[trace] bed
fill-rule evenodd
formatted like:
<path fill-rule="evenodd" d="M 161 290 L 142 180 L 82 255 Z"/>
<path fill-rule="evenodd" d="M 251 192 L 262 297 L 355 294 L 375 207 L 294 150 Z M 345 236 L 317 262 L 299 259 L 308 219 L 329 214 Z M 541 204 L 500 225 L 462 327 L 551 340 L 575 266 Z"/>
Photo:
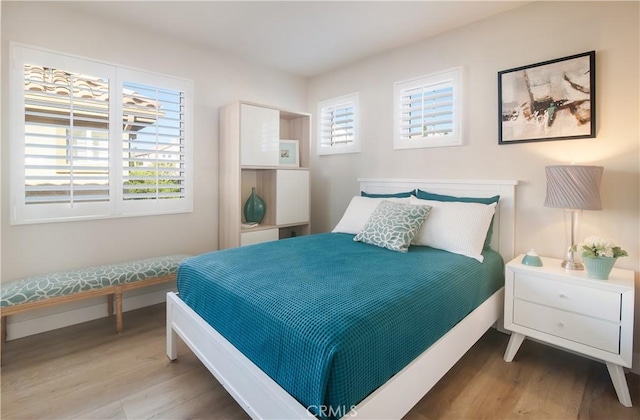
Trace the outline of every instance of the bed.
<path fill-rule="evenodd" d="M 353 237 L 344 233 L 326 233 L 196 257 L 184 264 L 178 277 L 181 296 L 169 292 L 167 300 L 167 354 L 171 360 L 177 359 L 176 338 L 181 338 L 252 418 L 290 418 L 321 417 L 400 418 L 410 410 L 500 316 L 502 309 L 502 284 L 495 284 L 486 290 L 474 290 L 471 285 L 485 283 L 480 281 L 457 284 L 449 273 L 445 287 L 429 290 L 423 277 L 435 275 L 427 270 L 392 271 L 404 281 L 390 281 L 376 276 L 384 265 L 398 267 L 404 262 L 415 265 L 425 260 L 431 268 L 440 261 L 476 267 L 481 266 L 469 258 L 426 247 L 410 247 L 410 252 L 403 255 L 353 241 Z M 360 179 L 360 190 L 370 194 L 387 194 L 419 189 L 433 193 L 472 197 L 501 196 L 493 220 L 492 250 L 483 251 L 483 267 L 494 266 L 490 279 L 502 278 L 503 263 L 513 256 L 515 181 L 453 181 Z M 293 332 L 273 330 L 283 319 L 301 320 L 303 330 L 315 331 L 324 321 L 333 334 L 322 346 L 307 343 L 304 336 L 296 342 Z M 283 273 L 265 283 L 263 270 L 258 269 L 284 254 L 281 265 Z M 361 302 L 352 302 L 351 296 L 339 301 L 348 289 L 363 288 L 363 277 L 380 293 L 359 293 Z M 438 320 L 447 312 L 455 313 L 444 324 L 432 325 L 429 321 L 411 322 L 412 319 L 430 319 L 424 308 L 437 308 Z M 299 296 L 288 301 L 290 282 L 277 280 L 288 275 L 305 281 L 292 287 L 304 289 Z M 322 274 L 324 264 L 318 261 L 322 248 L 337 251 L 327 257 L 332 261 L 329 272 Z M 324 287 L 336 291 L 334 295 L 312 294 L 320 277 Z M 253 269 L 241 274 L 234 267 L 251 257 Z M 258 307 L 256 296 L 266 296 L 273 315 Z M 403 327 L 384 330 L 382 319 Z M 335 264 L 336 255 L 344 255 L 350 263 Z M 310 273 L 297 272 L 297 267 L 308 267 L 317 270 Z M 352 306 L 368 308 L 353 317 Z M 417 295 L 425 303 L 431 296 L 434 300 L 423 306 L 415 301 Z M 284 301 L 275 306 L 270 299 L 283 296 Z M 302 349 L 300 359 L 290 352 L 293 348 Z M 332 341 L 336 336 L 349 337 L 345 342 Z M 274 353 L 265 351 L 274 343 L 278 347 Z M 437 303 L 461 301 L 461 306 Z M 380 343 L 367 340 L 377 335 Z M 411 273 L 418 271 L 417 278 L 411 280 Z M 208 278 L 219 278 L 212 286 Z M 470 271 L 471 279 L 480 275 Z M 330 317 L 322 311 L 329 307 Z M 396 329 L 402 332 L 393 338 Z M 392 295 L 397 297 L 384 303 Z"/>

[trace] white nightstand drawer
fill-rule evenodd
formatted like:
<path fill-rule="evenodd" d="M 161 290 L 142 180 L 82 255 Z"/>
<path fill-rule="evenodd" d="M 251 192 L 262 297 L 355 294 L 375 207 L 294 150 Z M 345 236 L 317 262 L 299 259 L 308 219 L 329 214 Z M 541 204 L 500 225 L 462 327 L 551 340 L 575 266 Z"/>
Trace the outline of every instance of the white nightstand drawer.
<path fill-rule="evenodd" d="M 542 278 L 525 274 L 517 273 L 515 276 L 514 297 L 556 308 L 616 322 L 620 322 L 620 315 L 621 297 L 620 293 L 579 286 L 557 281 L 546 281 Z"/>
<path fill-rule="evenodd" d="M 619 354 L 620 325 L 617 324 L 535 304 L 529 302 L 516 300 L 514 304 L 513 322 L 519 325 L 569 340 L 580 343 L 612 353 Z"/>

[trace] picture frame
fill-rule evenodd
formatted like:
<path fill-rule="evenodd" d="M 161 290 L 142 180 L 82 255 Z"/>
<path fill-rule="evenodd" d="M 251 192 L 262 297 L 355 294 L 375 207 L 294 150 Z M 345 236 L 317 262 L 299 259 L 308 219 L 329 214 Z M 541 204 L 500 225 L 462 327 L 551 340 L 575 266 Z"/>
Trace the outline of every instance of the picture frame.
<path fill-rule="evenodd" d="M 299 144 L 298 140 L 280 140 L 279 153 L 279 166 L 300 167 L 299 156 Z"/>
<path fill-rule="evenodd" d="M 499 134 L 499 144 L 507 144 L 529 142 L 588 138 L 596 138 L 596 101 L 595 50 L 583 53 L 498 72 Z"/>

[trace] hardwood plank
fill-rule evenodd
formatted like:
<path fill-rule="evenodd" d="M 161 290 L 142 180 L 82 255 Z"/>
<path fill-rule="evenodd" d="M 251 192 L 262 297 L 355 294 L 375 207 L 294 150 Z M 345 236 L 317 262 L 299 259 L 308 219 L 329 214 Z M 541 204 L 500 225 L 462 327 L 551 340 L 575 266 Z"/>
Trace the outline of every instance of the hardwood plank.
<path fill-rule="evenodd" d="M 640 419 L 640 411 L 637 407 L 629 408 L 623 407 L 618 401 L 604 364 L 578 356 L 534 342 L 526 341 L 513 363 L 508 363 L 501 359 L 509 338 L 491 329 L 407 415 L 405 419 L 509 419 L 524 418 L 547 419 L 602 419 L 607 418 Z M 639 376 L 632 374 L 626 374 L 634 404 L 637 404 Z M 600 378 L 586 372 L 591 370 L 602 373 Z M 602 403 L 604 410 L 597 409 Z"/>
<path fill-rule="evenodd" d="M 578 415 L 578 419 L 598 419 L 615 418 L 618 420 L 631 420 L 640 418 L 640 380 L 640 376 L 630 373 L 625 374 L 634 407 L 625 410 L 621 410 L 617 395 L 614 389 L 608 372 L 604 364 L 594 362 L 590 364 L 588 371 L 588 379 Z M 615 416 L 611 415 L 615 412 Z"/>
<path fill-rule="evenodd" d="M 81 415 L 74 419 L 81 420 L 89 419 L 96 420 L 127 420 L 124 410 L 120 401 L 116 401 L 111 403 L 90 412 Z"/>
<path fill-rule="evenodd" d="M 242 420 L 251 419 L 248 415 L 233 399 L 219 383 L 217 387 L 184 402 L 164 412 L 155 415 L 152 419 L 235 419 Z"/>
<path fill-rule="evenodd" d="M 2 384 L 0 394 L 2 419 L 45 419 L 50 418 L 115 419 L 175 418 L 246 419 L 247 415 L 184 344 L 178 341 L 178 360 L 170 363 L 165 354 L 165 308 L 163 304 L 124 313 L 127 326 L 121 335 L 114 334 L 112 320 L 107 318 L 3 343 Z M 502 359 L 508 340 L 506 335 L 490 329 L 478 342 L 407 415 L 406 419 L 416 420 L 439 419 L 606 419 L 640 420 L 640 377 L 630 373 L 626 375 L 634 406 L 628 409 L 619 403 L 604 364 L 527 340 L 510 364 Z"/>
<path fill-rule="evenodd" d="M 94 346 L 81 345 L 73 350 L 72 344 L 77 338 L 70 336 L 68 351 L 54 352 L 57 357 L 48 356 L 45 345 L 39 346 L 40 354 L 29 354 L 26 361 L 20 361 L 21 368 L 14 367 L 15 355 L 6 358 L 3 368 L 3 417 L 18 415 L 29 418 L 39 418 L 72 417 L 123 398 L 157 383 L 174 377 L 186 371 L 202 368 L 202 365 L 181 342 L 180 351 L 184 356 L 176 363 L 171 363 L 164 353 L 164 322 L 157 321 L 152 325 L 144 323 L 120 336 L 113 334 L 112 326 L 103 324 L 93 334 L 87 330 L 82 342 L 93 342 Z M 5 392 L 8 388 L 13 391 L 10 405 L 4 400 Z M 38 404 L 32 403 L 37 398 Z"/>
<path fill-rule="evenodd" d="M 500 333 L 486 334 L 476 344 L 432 390 L 414 408 L 409 414 L 418 411 L 428 419 L 455 418 L 509 418 L 517 401 L 523 390 L 520 385 L 530 373 L 531 368 L 527 365 L 520 365 L 515 369 L 495 355 L 503 349 L 504 338 Z M 451 396 L 443 399 L 442 388 L 448 388 Z"/>
<path fill-rule="evenodd" d="M 205 367 L 201 366 L 200 368 L 189 371 L 174 378 L 169 379 L 122 399 L 122 406 L 128 418 L 151 418 L 172 408 L 183 404 L 188 401 L 214 389 L 221 386 L 212 378 L 208 375 Z"/>
<path fill-rule="evenodd" d="M 561 418 L 576 418 L 578 413 L 583 396 L 586 382 L 586 369 L 588 365 L 588 360 L 557 349 L 541 348 L 536 358 L 529 361 L 531 365 L 535 367 L 526 381 L 522 385 L 525 390 L 516 404 L 513 414 L 514 418 L 525 418 L 529 419 L 548 418 L 552 415 Z M 543 362 L 539 361 L 542 350 L 552 356 Z M 522 346 L 544 346 L 541 344 L 528 341 Z"/>

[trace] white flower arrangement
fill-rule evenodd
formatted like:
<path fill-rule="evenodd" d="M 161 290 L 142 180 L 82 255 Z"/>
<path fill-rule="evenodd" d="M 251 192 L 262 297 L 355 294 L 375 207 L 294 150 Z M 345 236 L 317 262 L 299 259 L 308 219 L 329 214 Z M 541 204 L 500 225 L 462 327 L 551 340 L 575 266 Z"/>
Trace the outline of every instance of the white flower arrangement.
<path fill-rule="evenodd" d="M 628 252 L 615 245 L 609 240 L 606 240 L 596 236 L 591 236 L 584 239 L 582 243 L 578 244 L 578 249 L 582 251 L 582 256 L 591 258 L 600 257 L 616 258 L 621 257 L 628 256 Z"/>

